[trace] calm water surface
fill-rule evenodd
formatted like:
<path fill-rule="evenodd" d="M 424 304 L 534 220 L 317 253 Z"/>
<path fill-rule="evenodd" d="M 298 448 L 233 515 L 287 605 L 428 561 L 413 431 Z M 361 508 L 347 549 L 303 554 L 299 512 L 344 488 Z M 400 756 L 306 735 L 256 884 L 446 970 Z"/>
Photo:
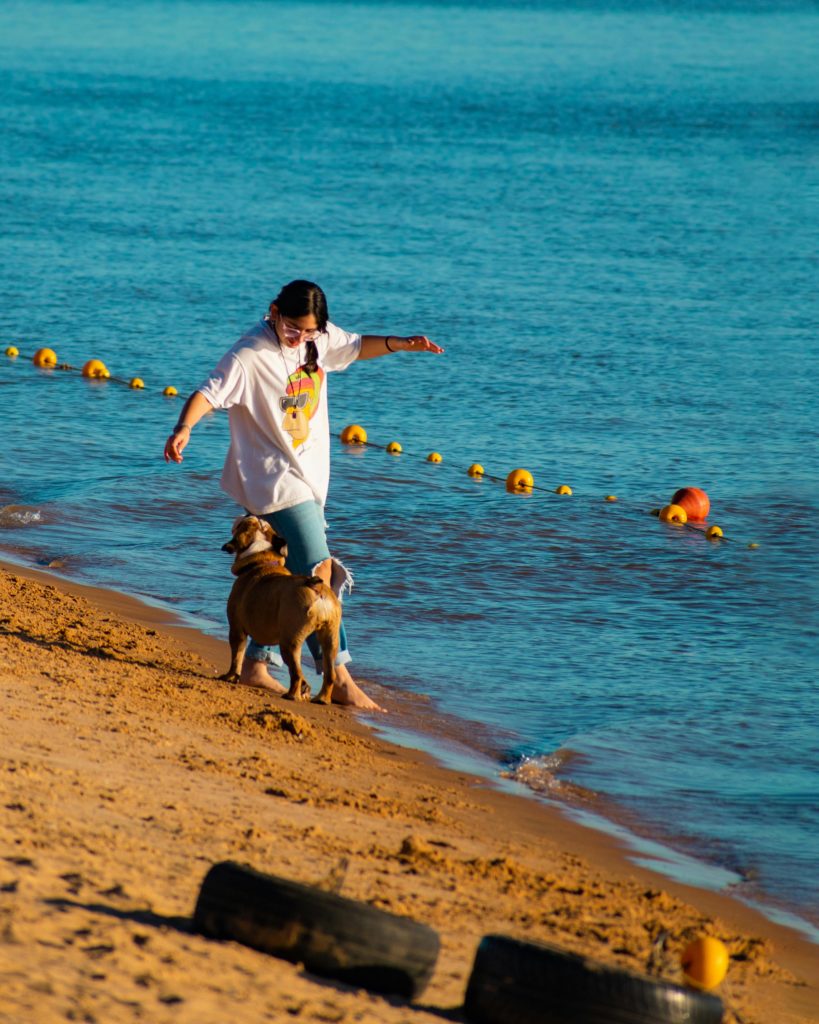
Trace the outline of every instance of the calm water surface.
<path fill-rule="evenodd" d="M 58 559 L 69 576 L 162 600 L 220 634 L 229 575 L 220 547 L 236 508 L 217 488 L 228 423 L 217 415 L 198 427 L 182 467 L 164 466 L 160 451 L 180 403 L 160 396 L 167 383 L 187 395 L 286 280 L 302 275 L 323 283 L 335 321 L 351 329 L 389 333 L 426 332 L 448 348 L 442 359 L 402 356 L 360 365 L 331 379 L 333 426 L 362 422 L 378 445 L 399 439 L 408 456 L 336 448 L 329 512 L 333 548 L 354 568 L 358 584 L 345 610 L 359 671 L 387 687 L 432 695 L 434 712 L 473 721 L 480 746 L 545 786 L 555 773 L 617 802 L 633 823 L 702 861 L 726 869 L 744 895 L 782 904 L 819 923 L 819 699 L 817 695 L 817 350 L 819 346 L 819 13 L 814 5 L 721 4 L 378 4 L 140 0 L 134 3 L 7 1 L 0 9 L 0 320 L 3 341 L 28 354 L 47 343 L 70 365 L 101 357 L 117 377 L 143 376 L 145 392 L 36 370 L 24 359 L 0 362 L 0 548 L 34 564 Z M 697 532 L 664 527 L 646 513 L 689 483 L 706 489 L 728 542 L 711 545 Z M 523 465 L 543 490 L 524 498 L 464 474 L 474 460 L 498 477 Z M 561 482 L 573 486 L 571 499 L 550 493 Z"/>

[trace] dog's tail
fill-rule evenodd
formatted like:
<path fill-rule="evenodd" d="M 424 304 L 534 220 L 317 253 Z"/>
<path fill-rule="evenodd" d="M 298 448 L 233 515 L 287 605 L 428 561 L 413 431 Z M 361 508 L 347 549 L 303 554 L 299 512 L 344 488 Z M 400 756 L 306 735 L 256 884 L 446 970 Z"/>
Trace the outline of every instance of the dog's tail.
<path fill-rule="evenodd" d="M 306 578 L 305 584 L 316 596 L 310 610 L 310 615 L 316 623 L 329 621 L 337 614 L 338 600 L 335 595 L 325 582 L 319 577 L 314 575 Z"/>

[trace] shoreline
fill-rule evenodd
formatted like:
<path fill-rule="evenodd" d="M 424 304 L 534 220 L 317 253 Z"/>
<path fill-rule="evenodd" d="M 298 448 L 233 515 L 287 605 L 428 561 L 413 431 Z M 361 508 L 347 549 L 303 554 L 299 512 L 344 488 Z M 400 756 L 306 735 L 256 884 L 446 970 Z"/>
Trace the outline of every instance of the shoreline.
<path fill-rule="evenodd" d="M 500 792 L 530 800 L 553 810 L 583 830 L 603 835 L 629 865 L 646 867 L 667 882 L 673 881 L 692 889 L 723 895 L 761 914 L 772 923 L 795 931 L 806 941 L 819 946 L 819 921 L 801 916 L 794 907 L 750 886 L 740 891 L 746 879 L 729 868 L 699 859 L 690 849 L 695 841 L 674 844 L 674 836 L 665 836 L 610 799 L 559 778 L 559 767 L 547 792 L 504 770 L 498 748 L 493 749 L 487 736 L 477 743 L 482 724 L 436 711 L 434 725 L 425 715 L 430 704 L 424 695 L 408 694 L 366 679 L 366 687 L 378 692 L 378 698 L 394 703 L 389 716 L 366 716 L 357 720 L 385 743 L 428 756 L 439 766 L 479 777 Z M 97 602 L 134 621 L 171 630 L 202 657 L 220 667 L 229 660 L 226 641 L 192 624 L 193 618 L 157 601 L 70 579 L 57 571 L 14 561 L 7 552 L 0 552 L 0 570 L 16 571 Z"/>
<path fill-rule="evenodd" d="M 819 926 L 808 916 L 800 916 L 796 909 L 784 902 L 779 903 L 764 890 L 753 890 L 743 876 L 729 868 L 700 859 L 668 837 L 650 829 L 643 821 L 606 797 L 555 776 L 546 791 L 519 780 L 517 771 L 507 771 L 489 754 L 405 725 L 396 726 L 377 718 L 370 725 L 378 738 L 406 749 L 425 752 L 439 765 L 451 771 L 465 771 L 483 778 L 499 792 L 531 800 L 556 812 L 583 830 L 599 834 L 616 848 L 628 864 L 646 868 L 662 878 L 665 883 L 676 882 L 688 888 L 725 896 L 759 913 L 772 923 L 791 929 L 807 942 L 819 948 Z M 558 751 L 552 756 L 557 757 L 565 751 Z M 686 845 L 695 846 L 693 838 Z"/>
<path fill-rule="evenodd" d="M 598 884 L 610 887 L 607 905 L 618 898 L 620 891 L 635 885 L 644 891 L 655 893 L 658 887 L 663 901 L 670 901 L 666 911 L 678 922 L 673 926 L 681 935 L 693 926 L 689 921 L 683 926 L 680 921 L 693 914 L 703 930 L 734 929 L 753 936 L 753 955 L 745 951 L 731 966 L 738 976 L 725 982 L 731 992 L 722 992 L 727 1004 L 741 1006 L 745 1021 L 819 1021 L 819 987 L 807 981 L 815 975 L 816 946 L 792 928 L 778 924 L 733 895 L 676 882 L 647 868 L 634 863 L 622 837 L 593 830 L 571 818 L 571 805 L 564 807 L 557 801 L 544 801 L 506 786 L 500 786 L 467 765 L 446 767 L 434 752 L 396 745 L 378 735 L 382 726 L 385 732 L 395 728 L 392 723 L 355 715 L 340 709 L 326 709 L 268 700 L 265 695 L 241 692 L 213 679 L 214 668 L 225 660 L 226 644 L 179 622 L 179 618 L 171 611 L 150 605 L 136 598 L 65 579 L 43 570 L 0 559 L 4 584 L 15 589 L 15 578 L 33 582 L 35 588 L 43 588 L 46 596 L 36 596 L 25 628 L 4 627 L 0 652 L 8 656 L 8 646 L 21 649 L 11 651 L 11 674 L 7 669 L 4 656 L 0 674 L 16 700 L 26 704 L 26 693 L 14 671 L 45 647 L 69 659 L 71 665 L 64 668 L 65 683 L 80 702 L 85 716 L 98 715 L 100 698 L 85 692 L 93 689 L 94 669 L 98 667 L 101 649 L 87 638 L 74 642 L 73 632 L 79 629 L 77 621 L 69 626 L 69 641 L 49 639 L 48 628 L 38 629 L 36 638 L 34 624 L 42 621 L 45 607 L 58 605 L 68 597 L 75 601 L 88 602 L 98 620 L 97 627 L 128 636 L 127 647 L 139 655 L 134 664 L 135 673 L 150 672 L 150 659 L 142 656 L 146 646 L 157 637 L 177 650 L 172 678 L 163 682 L 171 689 L 163 705 L 170 716 L 181 714 L 184 729 L 199 730 L 200 738 L 209 737 L 224 715 L 230 716 L 232 724 L 250 719 L 247 730 L 240 730 L 240 741 L 252 748 L 258 744 L 258 721 L 267 721 L 268 709 L 277 715 L 293 713 L 305 722 L 315 739 L 317 760 L 322 762 L 327 756 L 326 746 L 352 747 L 353 755 L 345 760 L 344 776 L 351 780 L 357 776 L 358 786 L 351 785 L 343 796 L 336 793 L 326 806 L 329 812 L 323 815 L 321 831 L 326 837 L 326 845 L 338 847 L 339 836 L 332 835 L 349 813 L 367 816 L 373 809 L 363 805 L 376 800 L 381 776 L 367 788 L 367 779 L 372 774 L 365 769 L 363 778 L 357 752 L 367 761 L 385 762 L 406 775 L 403 787 L 394 779 L 390 781 L 402 794 L 398 802 L 402 811 L 384 815 L 389 822 L 405 817 L 404 828 L 411 827 L 419 845 L 413 868 L 416 876 L 421 878 L 421 890 L 433 886 L 433 877 L 447 856 L 436 851 L 465 844 L 471 849 L 483 846 L 483 859 L 512 861 L 532 872 L 560 861 L 562 870 L 571 872 L 573 868 L 592 874 Z M 582 950 L 601 959 L 612 959 L 631 969 L 638 969 L 643 954 L 633 936 L 614 950 L 607 932 L 614 925 L 586 922 L 581 934 L 557 932 L 553 940 L 570 939 L 580 944 Z M 518 908 L 504 919 L 515 924 L 504 929 L 509 933 L 535 938 L 551 938 L 556 921 L 528 922 L 529 914 Z M 432 790 L 432 796 L 417 814 L 407 812 L 407 786 Z M 132 750 L 129 740 L 129 756 L 148 758 L 152 769 L 175 771 L 179 763 L 173 759 L 171 765 L 157 765 L 151 761 L 152 748 Z M 460 984 L 469 967 L 469 955 L 465 956 L 462 940 L 456 973 Z M 179 691 L 178 675 L 187 661 L 196 662 L 196 670 Z M 109 667 L 122 660 L 124 648 L 114 644 L 104 663 Z M 487 907 L 482 907 L 472 922 L 473 933 L 481 934 Z M 207 777 L 209 769 L 194 758 L 194 764 L 186 767 L 198 777 Z M 625 915 L 639 921 L 644 908 L 636 908 L 626 899 Z M 580 896 L 579 903 L 582 908 L 573 910 L 584 920 L 589 917 L 589 899 Z M 422 833 L 431 831 L 446 838 L 438 840 L 443 846 L 432 845 Z M 33 733 L 36 704 L 26 711 L 24 718 Z M 478 822 L 491 814 L 493 826 L 490 837 Z M 449 803 L 453 821 L 435 812 L 441 804 Z M 350 893 L 356 898 L 366 898 L 372 893 L 371 880 L 359 893 Z M 35 690 L 47 686 L 48 672 L 33 683 Z M 459 876 L 457 857 L 445 869 Z M 586 874 L 586 881 L 578 884 L 582 894 L 591 887 Z M 150 701 L 139 713 L 150 717 L 152 706 Z M 294 795 L 292 811 L 303 803 L 301 796 Z M 451 833 L 452 822 L 457 822 L 458 842 Z M 12 623 L 17 620 L 18 600 L 13 605 Z M 222 744 L 227 743 L 223 729 L 216 738 Z M 319 807 L 323 798 L 305 797 Z M 226 757 L 224 773 L 229 776 L 230 757 Z M 362 866 L 371 858 L 359 851 Z M 531 912 L 531 896 L 529 892 L 524 901 Z M 185 708 L 179 708 L 180 692 L 185 698 Z M 495 897 L 490 893 L 483 897 L 490 905 Z M 691 905 L 684 909 L 677 907 L 677 900 Z M 442 992 L 450 992 L 444 999 L 454 997 L 444 984 Z M 59 715 L 66 711 L 58 700 Z M 2 874 L 9 872 L 7 857 Z M 741 943 L 741 937 L 732 936 L 732 942 Z M 579 888 L 576 880 L 566 889 Z M 469 889 L 468 880 L 462 880 L 465 891 Z M 156 683 L 150 680 L 145 685 L 153 688 Z M 785 980 L 792 975 L 801 982 Z M 209 716 L 206 721 L 200 718 L 206 711 Z M 572 861 L 583 862 L 582 870 Z M 118 750 L 115 736 L 112 751 Z M 630 893 L 636 901 L 637 888 Z M 425 919 L 416 909 L 413 915 Z M 260 956 L 244 951 L 250 958 Z M 266 868 L 256 860 L 256 867 Z M 439 892 L 435 900 L 444 899 Z M 110 624 L 99 627 L 99 621 Z M 773 1006 L 778 1012 L 771 1016 Z M 403 894 L 404 906 L 408 895 Z"/>

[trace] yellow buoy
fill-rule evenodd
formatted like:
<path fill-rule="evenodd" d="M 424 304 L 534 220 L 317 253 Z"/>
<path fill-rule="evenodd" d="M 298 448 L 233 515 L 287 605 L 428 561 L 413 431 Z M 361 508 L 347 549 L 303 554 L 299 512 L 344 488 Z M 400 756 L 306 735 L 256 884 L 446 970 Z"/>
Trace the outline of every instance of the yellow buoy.
<path fill-rule="evenodd" d="M 402 447 L 400 443 L 396 442 L 390 442 L 386 448 L 387 453 L 397 455 L 402 453 Z"/>
<path fill-rule="evenodd" d="M 130 380 L 129 384 L 130 388 L 135 389 L 144 389 L 144 382 L 141 378 L 135 377 Z"/>
<path fill-rule="evenodd" d="M 36 351 L 32 360 L 35 366 L 43 368 L 50 368 L 56 366 L 58 361 L 56 353 L 51 348 L 41 348 Z"/>
<path fill-rule="evenodd" d="M 506 488 L 509 493 L 531 493 L 534 483 L 534 479 L 532 475 L 528 470 L 522 469 L 515 469 L 508 474 L 506 481 Z"/>
<path fill-rule="evenodd" d="M 709 527 L 705 534 L 706 538 L 710 540 L 713 540 L 721 538 L 724 536 L 723 531 L 719 526 L 715 525 Z"/>
<path fill-rule="evenodd" d="M 170 385 L 165 387 L 162 394 L 169 397 L 173 397 L 179 395 L 177 390 L 174 386 Z"/>
<path fill-rule="evenodd" d="M 727 948 L 720 940 L 710 936 L 702 936 L 690 943 L 682 953 L 681 962 L 685 980 L 689 984 L 699 989 L 708 990 L 717 987 L 726 975 L 729 963 L 729 956 Z"/>
<path fill-rule="evenodd" d="M 748 549 L 758 549 L 760 545 L 756 542 L 752 542 L 747 545 Z"/>
<path fill-rule="evenodd" d="M 659 513 L 659 517 L 662 522 L 680 525 L 687 522 L 687 514 L 683 508 L 678 505 L 671 504 L 662 508 Z"/>
<path fill-rule="evenodd" d="M 359 445 L 367 443 L 367 434 L 365 429 L 359 425 L 355 424 L 346 427 L 341 431 L 340 438 L 342 443 L 350 445 Z"/>
<path fill-rule="evenodd" d="M 102 379 L 110 377 L 110 373 L 104 363 L 98 359 L 91 359 L 84 364 L 81 371 L 82 376 L 87 378 Z"/>
<path fill-rule="evenodd" d="M 8 346 L 5 350 L 5 355 L 11 358 L 16 358 L 19 354 L 19 350 L 14 346 Z"/>
<path fill-rule="evenodd" d="M 442 462 L 442 455 L 437 452 L 432 452 L 428 454 L 426 461 L 433 463 L 438 463 Z"/>
<path fill-rule="evenodd" d="M 572 489 L 567 485 L 560 485 L 555 489 L 555 493 L 561 495 L 572 495 Z"/>
<path fill-rule="evenodd" d="M 607 495 L 604 499 L 608 502 L 617 502 L 618 499 L 616 495 Z"/>
<path fill-rule="evenodd" d="M 485 473 L 483 465 L 478 464 L 473 464 L 469 466 L 467 471 L 469 476 L 475 478 L 482 477 Z"/>

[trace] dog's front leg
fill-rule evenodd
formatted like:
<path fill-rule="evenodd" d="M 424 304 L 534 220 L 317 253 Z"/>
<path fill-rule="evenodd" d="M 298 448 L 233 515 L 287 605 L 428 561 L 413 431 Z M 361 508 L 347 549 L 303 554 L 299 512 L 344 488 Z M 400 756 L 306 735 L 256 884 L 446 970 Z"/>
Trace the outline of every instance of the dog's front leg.
<path fill-rule="evenodd" d="M 228 671 L 221 675 L 219 679 L 234 682 L 238 682 L 243 665 L 248 634 L 236 626 L 230 623 L 229 632 L 229 643 L 231 654 L 231 662 Z"/>
<path fill-rule="evenodd" d="M 290 689 L 283 695 L 284 699 L 299 701 L 309 700 L 310 694 L 310 688 L 303 674 L 301 666 L 301 642 L 298 647 L 280 643 L 280 650 L 281 656 L 289 671 L 290 681 Z"/>

